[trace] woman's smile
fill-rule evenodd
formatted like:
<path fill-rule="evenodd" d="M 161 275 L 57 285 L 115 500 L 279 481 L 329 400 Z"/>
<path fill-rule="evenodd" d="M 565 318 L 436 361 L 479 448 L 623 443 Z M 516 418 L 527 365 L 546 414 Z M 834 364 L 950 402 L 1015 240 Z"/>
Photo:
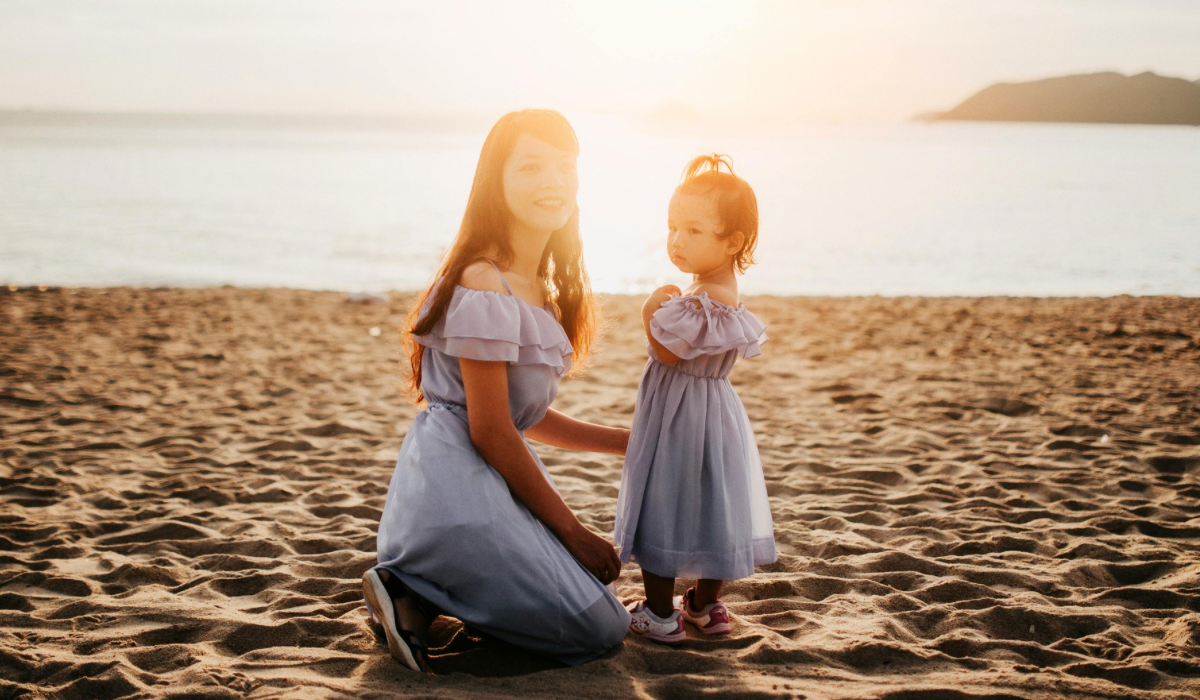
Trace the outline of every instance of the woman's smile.
<path fill-rule="evenodd" d="M 547 197 L 535 201 L 534 204 L 540 207 L 552 210 L 557 210 L 563 208 L 564 204 L 564 199 L 560 197 Z"/>

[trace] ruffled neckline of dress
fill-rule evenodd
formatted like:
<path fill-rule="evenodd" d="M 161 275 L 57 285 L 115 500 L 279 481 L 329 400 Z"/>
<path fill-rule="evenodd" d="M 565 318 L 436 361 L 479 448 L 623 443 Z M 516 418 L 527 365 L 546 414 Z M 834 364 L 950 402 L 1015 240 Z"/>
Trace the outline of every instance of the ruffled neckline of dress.
<path fill-rule="evenodd" d="M 505 292 L 500 292 L 489 290 L 477 290 L 460 285 L 456 285 L 455 294 L 462 290 L 475 293 L 484 294 L 493 294 L 503 298 L 511 299 L 531 309 L 543 312 L 547 314 L 557 323 L 559 323 L 558 317 L 551 309 L 551 302 L 547 301 L 543 306 L 539 307 L 534 305 L 518 295 Z"/>
<path fill-rule="evenodd" d="M 669 303 L 694 299 L 699 300 L 702 305 L 711 305 L 715 308 L 720 309 L 724 309 L 733 312 L 748 312 L 743 302 L 739 300 L 736 305 L 731 305 L 711 298 L 706 290 L 698 293 L 673 296 L 664 303 L 664 306 Z"/>
<path fill-rule="evenodd" d="M 702 355 L 720 354 L 736 349 L 744 359 L 761 354 L 760 345 L 768 340 L 764 324 L 739 301 L 736 307 L 713 299 L 705 291 L 695 294 L 676 296 L 664 301 L 652 319 L 651 330 L 662 345 L 682 359 L 690 359 Z"/>
<path fill-rule="evenodd" d="M 429 333 L 415 339 L 422 345 L 453 356 L 484 361 L 502 361 L 517 365 L 540 364 L 550 366 L 559 376 L 570 369 L 573 348 L 556 314 L 548 308 L 540 308 L 517 296 L 488 290 L 477 290 L 457 285 L 445 313 Z"/>

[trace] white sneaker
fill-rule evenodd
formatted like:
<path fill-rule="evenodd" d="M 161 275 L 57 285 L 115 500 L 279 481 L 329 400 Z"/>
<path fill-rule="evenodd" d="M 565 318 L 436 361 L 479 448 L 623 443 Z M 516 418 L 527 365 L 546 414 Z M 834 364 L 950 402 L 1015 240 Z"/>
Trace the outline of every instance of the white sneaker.
<path fill-rule="evenodd" d="M 655 642 L 666 644 L 677 644 L 687 640 L 682 616 L 679 610 L 675 609 L 670 616 L 664 619 L 654 614 L 643 601 L 625 606 L 631 614 L 630 630 Z"/>

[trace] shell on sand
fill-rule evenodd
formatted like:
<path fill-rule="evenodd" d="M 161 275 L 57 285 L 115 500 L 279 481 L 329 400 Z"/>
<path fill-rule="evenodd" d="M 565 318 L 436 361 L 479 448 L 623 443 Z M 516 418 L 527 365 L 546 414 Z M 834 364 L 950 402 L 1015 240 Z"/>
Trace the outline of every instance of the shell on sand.
<path fill-rule="evenodd" d="M 1195 698 L 1200 674 L 1200 300 L 1162 297 L 1094 299 L 750 298 L 746 304 L 770 326 L 763 357 L 741 363 L 732 375 L 758 434 L 776 526 L 779 562 L 725 589 L 735 631 L 726 638 L 691 637 L 677 650 L 634 638 L 602 659 L 570 670 L 529 656 L 443 618 L 431 630 L 435 677 L 418 677 L 397 666 L 367 627 L 358 578 L 374 560 L 374 534 L 399 443 L 416 410 L 401 393 L 399 328 L 412 297 L 398 294 L 378 304 L 348 304 L 343 293 L 222 289 L 0 290 L 0 695 L 7 697 L 335 697 L 390 696 L 556 698 L 802 697 L 807 698 Z M 637 298 L 609 297 L 603 303 L 609 322 L 586 375 L 565 381 L 555 407 L 585 420 L 628 425 L 644 356 Z M 542 447 L 541 451 L 566 499 L 588 526 L 607 534 L 612 527 L 621 460 Z M 628 566 L 617 584 L 624 599 L 640 595 L 640 573 Z"/>

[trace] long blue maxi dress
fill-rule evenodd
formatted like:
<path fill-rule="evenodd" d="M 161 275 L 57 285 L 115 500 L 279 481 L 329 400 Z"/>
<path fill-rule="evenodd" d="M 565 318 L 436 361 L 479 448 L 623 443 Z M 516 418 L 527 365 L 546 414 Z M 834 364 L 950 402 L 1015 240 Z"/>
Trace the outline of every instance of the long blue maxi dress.
<path fill-rule="evenodd" d="M 703 294 L 670 298 L 657 309 L 650 322 L 651 335 L 680 359 L 674 364 L 661 363 L 648 344 L 650 356 L 641 379 L 619 493 L 614 538 L 623 561 L 635 561 L 644 569 L 659 576 L 698 578 L 731 581 L 751 575 L 755 566 L 775 562 L 776 555 L 770 507 L 757 446 L 747 414 L 728 378 L 738 356 L 748 358 L 762 354 L 758 346 L 766 341 L 765 326 L 740 303 L 736 308 L 716 301 Z"/>
<path fill-rule="evenodd" d="M 513 295 L 505 282 L 507 294 L 456 287 L 446 313 L 429 334 L 416 339 L 424 346 L 421 386 L 429 407 L 419 413 L 403 441 L 383 509 L 377 539 L 378 563 L 438 608 L 480 630 L 528 650 L 573 665 L 595 658 L 620 643 L 628 631 L 630 616 L 613 594 L 577 561 L 551 531 L 512 495 L 504 479 L 482 457 L 470 439 L 459 358 L 508 362 L 509 405 L 514 424 L 521 432 L 540 422 L 555 396 L 560 376 L 570 367 L 571 345 L 554 312 L 538 308 Z M 551 485 L 553 480 L 532 448 L 531 454 Z"/>

